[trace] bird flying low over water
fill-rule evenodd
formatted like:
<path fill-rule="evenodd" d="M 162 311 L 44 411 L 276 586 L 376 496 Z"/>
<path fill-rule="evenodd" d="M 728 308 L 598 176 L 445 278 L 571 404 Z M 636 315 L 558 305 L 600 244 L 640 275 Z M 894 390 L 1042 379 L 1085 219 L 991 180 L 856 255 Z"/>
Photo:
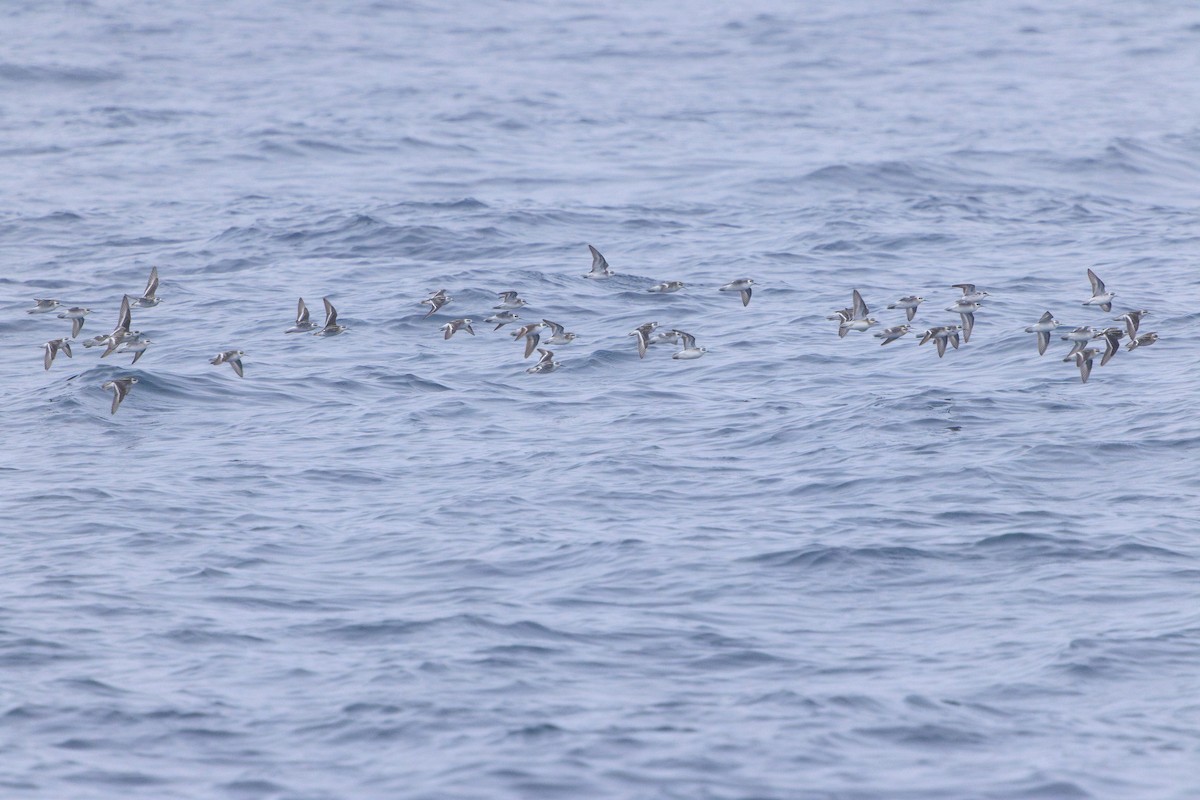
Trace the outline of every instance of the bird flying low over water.
<path fill-rule="evenodd" d="M 1073 342 L 1071 353 L 1068 355 L 1072 355 L 1085 347 L 1087 343 L 1091 341 L 1097 330 L 1089 326 L 1079 326 L 1069 332 L 1060 339 Z"/>
<path fill-rule="evenodd" d="M 421 305 L 430 305 L 430 310 L 426 313 L 425 318 L 427 318 L 439 310 L 453 299 L 452 297 L 447 295 L 445 289 L 440 289 L 428 298 L 420 302 Z"/>
<path fill-rule="evenodd" d="M 1029 332 L 1036 333 L 1038 338 L 1038 351 L 1039 355 L 1043 355 L 1048 347 L 1050 339 L 1050 334 L 1059 327 L 1059 322 L 1055 319 L 1050 311 L 1046 311 L 1041 317 L 1038 322 L 1031 326 L 1025 328 L 1025 332 Z"/>
<path fill-rule="evenodd" d="M 58 314 L 56 318 L 63 319 L 68 319 L 72 321 L 72 332 L 71 337 L 74 338 L 78 336 L 84 324 L 84 319 L 90 312 L 90 308 L 78 307 L 72 307 L 65 312 Z"/>
<path fill-rule="evenodd" d="M 858 289 L 852 289 L 852 304 L 849 317 L 845 318 L 844 310 L 834 316 L 841 318 L 838 332 L 839 338 L 845 337 L 848 332 L 853 331 L 863 332 L 878 324 L 878 320 L 870 316 L 869 308 L 863 299 Z"/>
<path fill-rule="evenodd" d="M 593 245 L 587 244 L 588 248 L 592 256 L 592 262 L 590 271 L 582 277 L 593 279 L 602 279 L 610 277 L 613 275 L 608 263 L 602 254 Z"/>
<path fill-rule="evenodd" d="M 906 335 L 911 330 L 910 326 L 906 324 L 888 328 L 874 334 L 875 337 L 883 339 L 881 346 L 893 342 Z"/>
<path fill-rule="evenodd" d="M 1123 321 L 1126 326 L 1126 331 L 1131 341 L 1136 338 L 1141 319 L 1145 316 L 1151 315 L 1149 311 L 1143 309 L 1127 312 L 1113 319 L 1119 321 Z"/>
<path fill-rule="evenodd" d="M 101 357 L 106 357 L 114 352 L 124 342 L 127 337 L 138 334 L 131 331 L 131 315 L 129 298 L 126 294 L 122 300 L 119 316 L 118 324 L 109 335 L 103 338 L 100 343 L 105 344 L 107 348 Z"/>
<path fill-rule="evenodd" d="M 918 345 L 923 345 L 930 341 L 935 343 L 939 358 L 944 357 L 948 343 L 957 350 L 959 346 L 959 326 L 955 325 L 938 326 L 925 330 Z"/>
<path fill-rule="evenodd" d="M 539 362 L 526 370 L 527 373 L 536 374 L 542 374 L 551 372 L 557 369 L 562 364 L 553 360 L 554 354 L 553 352 L 543 348 L 536 348 L 541 355 Z"/>
<path fill-rule="evenodd" d="M 1148 332 L 1138 336 L 1130 341 L 1125 348 L 1129 351 L 1142 347 L 1154 344 L 1159 338 L 1156 332 Z"/>
<path fill-rule="evenodd" d="M 514 291 L 506 291 L 498 293 L 500 303 L 492 308 L 497 309 L 512 309 L 519 308 L 526 305 L 526 301 L 518 296 L 518 292 Z"/>
<path fill-rule="evenodd" d="M 210 360 L 210 364 L 217 365 L 224 363 L 228 363 L 239 377 L 244 377 L 244 371 L 241 357 L 246 354 L 240 350 L 229 350 L 218 353 L 215 357 Z"/>
<path fill-rule="evenodd" d="M 956 303 L 946 309 L 959 314 L 962 322 L 961 328 L 962 332 L 962 339 L 964 343 L 969 341 L 974 324 L 974 312 L 980 308 L 980 304 L 976 301 L 967 301 L 963 299 L 959 299 Z"/>
<path fill-rule="evenodd" d="M 749 304 L 752 294 L 752 286 L 755 285 L 753 279 L 747 278 L 732 281 L 720 287 L 719 291 L 731 292 L 735 291 L 740 293 L 742 301 L 744 307 Z"/>
<path fill-rule="evenodd" d="M 1103 312 L 1111 312 L 1112 306 L 1112 299 L 1116 296 L 1115 292 L 1106 289 L 1104 282 L 1089 268 L 1087 272 L 1092 289 L 1092 297 L 1082 303 L 1082 305 L 1098 305 Z"/>
<path fill-rule="evenodd" d="M 35 308 L 27 310 L 26 314 L 38 314 L 50 312 L 59 306 L 61 302 L 56 299 L 35 299 Z"/>
<path fill-rule="evenodd" d="M 1119 340 L 1125 336 L 1125 331 L 1118 327 L 1110 327 L 1105 329 L 1098 331 L 1093 335 L 1093 339 L 1104 339 L 1106 344 L 1105 351 L 1101 361 L 1100 366 L 1104 366 L 1109 362 L 1119 349 L 1120 345 Z"/>
<path fill-rule="evenodd" d="M 339 334 L 347 330 L 346 327 L 337 323 L 337 311 L 327 297 L 322 299 L 325 309 L 326 317 L 324 326 L 319 330 L 315 331 L 314 335 L 323 336 L 330 336 Z"/>
<path fill-rule="evenodd" d="M 551 335 L 545 340 L 545 344 L 562 345 L 568 344 L 576 338 L 576 334 L 572 332 L 567 332 L 564 326 L 558 323 L 543 318 L 542 322 L 544 327 L 550 329 Z"/>
<path fill-rule="evenodd" d="M 682 349 L 673 354 L 672 358 L 679 360 L 688 360 L 700 358 L 707 352 L 706 348 L 697 346 L 695 337 L 688 333 L 674 329 L 673 333 L 677 335 L 682 342 Z"/>
<path fill-rule="evenodd" d="M 135 354 L 130 364 L 138 363 L 137 362 L 153 342 L 142 333 L 138 332 L 126 337 L 116 352 L 130 352 Z"/>
<path fill-rule="evenodd" d="M 520 320 L 520 316 L 510 311 L 504 310 L 497 313 L 484 319 L 485 323 L 496 323 L 494 330 L 498 330 L 506 324 Z"/>
<path fill-rule="evenodd" d="M 49 370 L 57 354 L 60 350 L 69 358 L 73 358 L 70 343 L 65 337 L 48 341 L 43 345 L 44 351 L 44 366 L 45 370 Z"/>
<path fill-rule="evenodd" d="M 469 318 L 454 319 L 444 325 L 440 328 L 444 333 L 444 339 L 450 339 L 458 330 L 464 330 L 471 335 L 475 335 L 472 325 L 472 320 Z"/>
<path fill-rule="evenodd" d="M 977 302 L 988 296 L 989 292 L 977 290 L 975 284 L 971 283 L 952 284 L 951 288 L 960 288 L 963 293 L 957 302 Z"/>
<path fill-rule="evenodd" d="M 627 335 L 637 337 L 637 345 L 639 358 L 644 358 L 650 343 L 649 340 L 650 335 L 658 326 L 658 322 L 648 322 L 629 332 Z"/>
<path fill-rule="evenodd" d="M 142 296 L 134 300 L 132 304 L 134 307 L 147 308 L 157 306 L 162 300 L 156 296 L 156 292 L 159 285 L 159 278 L 157 266 L 153 266 L 147 284 Z"/>
<path fill-rule="evenodd" d="M 302 297 L 298 299 L 296 319 L 294 326 L 284 332 L 289 334 L 293 333 L 308 332 L 320 327 L 318 324 L 310 320 L 310 313 Z"/>
<path fill-rule="evenodd" d="M 1073 352 L 1062 360 L 1066 362 L 1074 360 L 1080 371 L 1081 382 L 1085 383 L 1087 382 L 1093 367 L 1093 360 L 1099 351 L 1094 348 L 1086 348 Z"/>
<path fill-rule="evenodd" d="M 528 358 L 538 346 L 540 339 L 540 330 L 546 326 L 540 322 L 538 323 L 531 323 L 523 326 L 511 334 L 515 340 L 525 339 L 525 345 L 524 358 Z"/>
<path fill-rule="evenodd" d="M 110 414 L 115 415 L 122 402 L 130 392 L 133 385 L 138 383 L 139 379 L 133 376 L 114 379 L 103 383 L 101 388 L 106 389 L 111 389 L 114 393 Z"/>
<path fill-rule="evenodd" d="M 906 309 L 907 319 L 911 323 L 919 306 L 925 298 L 915 295 L 910 295 L 899 299 L 896 303 L 891 304 L 886 307 L 889 309 Z"/>

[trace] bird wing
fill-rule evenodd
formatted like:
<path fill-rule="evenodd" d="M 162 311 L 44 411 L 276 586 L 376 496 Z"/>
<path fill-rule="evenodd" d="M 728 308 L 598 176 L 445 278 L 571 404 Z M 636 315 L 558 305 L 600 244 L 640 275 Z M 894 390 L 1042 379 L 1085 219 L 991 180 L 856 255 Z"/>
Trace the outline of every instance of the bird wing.
<path fill-rule="evenodd" d="M 131 314 L 128 294 L 123 297 L 120 312 L 117 328 L 127 330 L 131 330 Z"/>
<path fill-rule="evenodd" d="M 864 319 L 869 316 L 869 310 L 858 290 L 854 288 L 852 296 L 852 306 L 854 319 Z"/>
<path fill-rule="evenodd" d="M 591 273 L 603 273 L 609 269 L 608 263 L 602 254 L 593 246 L 588 244 L 589 251 L 591 252 L 592 258 Z"/>

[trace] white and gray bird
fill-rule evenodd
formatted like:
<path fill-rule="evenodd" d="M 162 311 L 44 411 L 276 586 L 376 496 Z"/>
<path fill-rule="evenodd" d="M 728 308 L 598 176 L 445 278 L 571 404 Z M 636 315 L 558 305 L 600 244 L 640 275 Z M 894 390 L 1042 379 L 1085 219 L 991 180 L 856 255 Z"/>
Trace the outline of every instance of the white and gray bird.
<path fill-rule="evenodd" d="M 674 281 L 668 281 L 657 284 L 647 289 L 647 292 L 656 293 L 673 293 L 685 288 L 686 284 L 681 281 L 676 280 Z"/>
<path fill-rule="evenodd" d="M 848 332 L 853 331 L 864 332 L 880 323 L 874 317 L 856 318 L 858 317 L 840 323 L 838 334 L 840 338 L 844 338 Z"/>
<path fill-rule="evenodd" d="M 90 313 L 90 309 L 82 307 L 72 307 L 66 311 L 57 315 L 58 319 L 68 319 L 72 321 L 72 338 L 77 337 L 83 326 L 85 317 Z"/>
<path fill-rule="evenodd" d="M 53 299 L 35 299 L 35 308 L 27 310 L 27 314 L 38 314 L 50 312 L 60 305 L 60 301 Z"/>
<path fill-rule="evenodd" d="M 1093 367 L 1093 360 L 1099 351 L 1094 348 L 1086 348 L 1073 352 L 1062 360 L 1066 362 L 1074 360 L 1080 371 L 1081 382 L 1085 383 L 1087 382 Z"/>
<path fill-rule="evenodd" d="M 629 332 L 627 335 L 637 337 L 637 346 L 640 359 L 644 357 L 648 348 L 650 345 L 650 337 L 654 330 L 658 326 L 658 322 L 648 322 Z"/>
<path fill-rule="evenodd" d="M 610 268 L 608 263 L 602 254 L 593 245 L 589 244 L 587 245 L 592 257 L 592 264 L 589 272 L 582 277 L 592 279 L 602 279 L 611 277 L 613 273 Z"/>
<path fill-rule="evenodd" d="M 748 305 L 751 299 L 754 283 L 753 279 L 747 278 L 735 280 L 720 287 L 718 291 L 729 292 L 739 292 L 744 307 Z"/>
<path fill-rule="evenodd" d="M 244 377 L 244 373 L 243 364 L 241 358 L 246 354 L 240 350 L 227 350 L 219 353 L 210 360 L 210 364 L 215 365 L 219 365 L 223 363 L 228 363 L 239 377 Z"/>
<path fill-rule="evenodd" d="M 492 315 L 484 319 L 484 323 L 495 323 L 494 331 L 498 330 L 506 324 L 518 321 L 520 316 L 510 311 L 505 310 Z"/>
<path fill-rule="evenodd" d="M 515 340 L 525 339 L 525 345 L 524 358 L 528 358 L 538 346 L 540 341 L 540 332 L 545 326 L 542 322 L 526 324 L 511 334 Z"/>
<path fill-rule="evenodd" d="M 907 324 L 903 324 L 898 326 L 890 327 L 874 334 L 875 338 L 882 338 L 881 346 L 895 341 L 909 333 L 911 326 Z"/>
<path fill-rule="evenodd" d="M 1095 328 L 1088 326 L 1079 326 L 1060 338 L 1063 340 L 1074 342 L 1069 355 L 1072 355 L 1085 347 L 1087 343 L 1091 341 L 1096 332 Z"/>
<path fill-rule="evenodd" d="M 1025 332 L 1036 333 L 1038 338 L 1038 349 L 1039 355 L 1043 355 L 1048 347 L 1051 333 L 1056 330 L 1060 323 L 1054 318 L 1051 312 L 1047 310 L 1041 317 L 1038 322 L 1031 326 L 1025 328 Z"/>
<path fill-rule="evenodd" d="M 1110 327 L 1105 329 L 1098 331 L 1093 335 L 1093 339 L 1105 339 L 1106 347 L 1100 365 L 1105 366 L 1112 358 L 1120 348 L 1120 339 L 1126 335 L 1125 331 L 1121 328 L 1117 327 Z"/>
<path fill-rule="evenodd" d="M 139 379 L 134 376 L 129 376 L 108 381 L 102 384 L 101 388 L 106 389 L 111 389 L 114 393 L 110 414 L 115 414 L 122 402 L 130 392 L 133 385 L 138 383 Z"/>
<path fill-rule="evenodd" d="M 960 288 L 964 294 L 958 300 L 958 302 L 977 302 L 988 296 L 989 292 L 977 290 L 975 284 L 971 283 L 952 284 L 950 288 Z"/>
<path fill-rule="evenodd" d="M 697 346 L 695 337 L 692 335 L 683 331 L 675 330 L 674 333 L 679 337 L 682 343 L 682 349 L 672 355 L 672 358 L 678 360 L 688 360 L 700 358 L 707 352 L 706 348 Z"/>
<path fill-rule="evenodd" d="M 507 291 L 498 293 L 500 303 L 492 308 L 496 309 L 515 309 L 526 305 L 526 301 L 518 296 L 518 292 L 514 291 Z"/>
<path fill-rule="evenodd" d="M 119 347 L 118 352 L 129 352 L 134 354 L 131 364 L 136 363 L 152 343 L 154 342 L 142 334 L 138 332 L 125 338 Z"/>
<path fill-rule="evenodd" d="M 1138 336 L 1127 343 L 1127 351 L 1154 344 L 1159 338 L 1156 332 L 1148 332 Z"/>
<path fill-rule="evenodd" d="M 69 358 L 73 357 L 70 344 L 67 338 L 60 338 L 48 341 L 43 345 L 44 353 L 44 364 L 45 370 L 49 370 L 58 352 L 61 351 Z"/>
<path fill-rule="evenodd" d="M 1082 303 L 1082 305 L 1092 305 L 1099 306 L 1102 311 L 1107 312 L 1111 312 L 1112 306 L 1112 300 L 1116 295 L 1115 291 L 1107 290 L 1103 281 L 1089 268 L 1087 271 L 1092 290 L 1092 297 Z"/>
<path fill-rule="evenodd" d="M 148 308 L 156 306 L 162 301 L 156 295 L 157 289 L 159 285 L 159 278 L 157 266 L 153 266 L 147 284 L 142 296 L 132 302 L 133 307 Z"/>
<path fill-rule="evenodd" d="M 308 332 L 321 327 L 310 319 L 310 313 L 302 297 L 298 299 L 296 319 L 294 326 L 286 330 L 286 334 Z"/>
<path fill-rule="evenodd" d="M 862 294 L 858 289 L 853 289 L 850 295 L 850 308 L 843 308 L 825 319 L 838 319 L 838 337 L 843 338 L 849 331 L 867 331 L 871 326 L 878 325 L 878 320 L 871 317 L 871 309 L 867 307 Z"/>
<path fill-rule="evenodd" d="M 327 298 L 323 298 L 323 302 L 326 316 L 324 326 L 320 329 L 315 331 L 313 335 L 322 336 L 330 336 L 340 334 L 347 330 L 346 326 L 341 325 L 337 323 L 337 311 Z"/>
<path fill-rule="evenodd" d="M 543 326 L 550 330 L 550 336 L 543 341 L 548 345 L 564 345 L 568 344 L 576 338 L 576 334 L 572 332 L 567 332 L 563 325 L 554 322 L 547 319 L 542 319 Z"/>
<path fill-rule="evenodd" d="M 139 333 L 131 331 L 131 316 L 129 295 L 123 296 L 117 325 L 110 334 L 103 338 L 99 343 L 105 345 L 106 349 L 101 358 L 106 357 L 114 352 L 126 339 Z"/>
<path fill-rule="evenodd" d="M 553 352 L 543 348 L 536 348 L 541 355 L 539 362 L 526 370 L 527 373 L 534 374 L 541 374 L 555 371 L 562 364 L 553 360 L 554 354 Z"/>
<path fill-rule="evenodd" d="M 907 319 L 911 323 L 919 306 L 925 298 L 914 295 L 900 298 L 897 302 L 887 306 L 888 309 L 906 309 Z"/>
<path fill-rule="evenodd" d="M 961 328 L 962 332 L 962 340 L 964 343 L 969 341 L 974 324 L 974 312 L 978 310 L 981 306 L 977 301 L 967 301 L 961 298 L 945 310 L 954 312 L 959 314 L 962 322 Z"/>
<path fill-rule="evenodd" d="M 472 320 L 469 318 L 454 319 L 443 325 L 441 329 L 444 333 L 444 339 L 450 339 L 458 330 L 464 330 L 474 337 L 475 334 L 472 327 Z"/>
<path fill-rule="evenodd" d="M 659 330 L 646 336 L 646 343 L 648 348 L 656 345 L 665 344 L 674 344 L 680 342 L 680 332 L 676 330 Z"/>
<path fill-rule="evenodd" d="M 446 289 L 440 289 L 428 298 L 419 302 L 423 305 L 429 305 L 430 309 L 423 318 L 427 318 L 439 310 L 454 298 L 446 294 Z"/>
<path fill-rule="evenodd" d="M 926 330 L 922 335 L 919 345 L 923 345 L 930 341 L 935 343 L 939 358 L 944 357 L 948 344 L 958 350 L 959 344 L 959 326 L 955 325 L 936 326 Z"/>
<path fill-rule="evenodd" d="M 1125 322 L 1127 333 L 1131 341 L 1135 339 L 1139 328 L 1141 319 L 1145 316 L 1151 315 L 1148 310 L 1143 309 L 1127 312 L 1113 319 Z"/>

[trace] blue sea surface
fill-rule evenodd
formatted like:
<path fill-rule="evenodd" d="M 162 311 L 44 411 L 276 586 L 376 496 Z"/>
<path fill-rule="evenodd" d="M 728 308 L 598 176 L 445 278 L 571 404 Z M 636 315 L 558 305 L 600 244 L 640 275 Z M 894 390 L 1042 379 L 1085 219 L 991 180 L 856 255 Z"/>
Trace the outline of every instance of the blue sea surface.
<path fill-rule="evenodd" d="M 1182 2 L 787 2 L 614 4 L 541 0 L 205 3 L 13 1 L 0 7 L 0 384 L 0 797 L 285 800 L 555 798 L 913 800 L 1200 797 L 1200 6 Z M 133 324 L 154 342 L 139 361 L 80 345 L 43 370 L 41 344 L 71 330 L 56 314 L 27 315 L 37 297 L 92 308 L 79 339 L 111 331 L 123 294 L 140 295 L 152 265 L 161 270 L 160 306 L 133 310 Z M 1060 334 L 1143 307 L 1159 343 L 1120 354 L 1082 383 Z M 520 291 L 522 321 L 555 320 L 578 334 L 552 374 L 529 374 L 521 345 L 483 321 L 503 290 Z M 883 348 L 870 333 L 904 322 L 896 298 L 924 295 L 913 331 L 960 321 L 948 308 L 965 281 L 989 292 L 969 342 L 941 357 L 912 334 Z M 647 321 L 692 333 L 708 353 L 688 362 L 657 344 L 640 360 L 630 331 Z M 348 329 L 342 336 L 286 335 L 301 296 L 321 322 L 327 296 Z M 882 326 L 840 338 L 829 316 L 858 288 Z M 1118 293 L 1111 314 L 1085 305 L 1091 267 Z M 1064 326 L 1043 357 L 1027 328 L 1049 309 Z M 104 382 L 123 375 L 140 379 L 115 415 Z M 587 281 L 590 243 L 604 253 L 616 276 Z M 244 350 L 245 378 L 208 359 L 225 349 Z M 717 287 L 746 276 L 757 283 L 749 306 Z M 445 287 L 454 300 L 428 319 L 420 300 Z M 476 333 L 442 338 L 441 325 L 470 316 Z M 688 284 L 675 295 L 645 292 L 666 279 Z"/>

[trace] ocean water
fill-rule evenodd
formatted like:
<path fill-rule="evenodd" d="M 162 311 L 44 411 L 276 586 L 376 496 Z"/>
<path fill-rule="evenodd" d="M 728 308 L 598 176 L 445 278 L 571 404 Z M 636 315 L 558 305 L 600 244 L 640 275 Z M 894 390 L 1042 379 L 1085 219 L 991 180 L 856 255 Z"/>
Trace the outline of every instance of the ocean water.
<path fill-rule="evenodd" d="M 327 3 L 17 2 L 0 7 L 0 334 L 5 405 L 0 430 L 0 796 L 7 798 L 839 798 L 1194 798 L 1200 795 L 1200 335 L 1200 9 L 1187 2 L 899 2 L 692 4 L 516 1 Z M 942 357 L 910 336 L 886 347 L 824 319 L 859 289 L 885 326 L 903 321 L 884 306 L 907 293 L 925 296 L 915 329 L 959 321 L 945 309 L 964 280 L 990 292 L 970 342 Z M 44 371 L 40 344 L 70 331 L 54 314 L 26 315 L 36 296 L 91 307 L 81 338 L 111 330 L 122 293 L 140 294 L 151 266 L 160 267 L 162 305 L 132 315 L 154 343 L 138 363 L 79 347 Z M 1041 358 L 1026 327 L 1048 309 L 1066 326 L 1097 325 L 1137 307 L 1162 340 L 1097 367 L 1085 385 L 1057 337 Z M 524 319 L 552 318 L 578 334 L 553 374 L 530 375 L 519 344 L 480 321 L 505 289 L 527 298 Z M 650 320 L 693 333 L 707 354 L 679 362 L 661 345 L 640 360 L 628 331 Z M 318 319 L 328 296 L 349 331 L 334 338 L 284 334 L 303 296 Z M 1084 306 L 1091 267 L 1119 294 L 1112 315 Z M 140 379 L 115 416 L 102 382 L 126 374 Z M 245 379 L 207 360 L 227 348 L 245 350 Z M 604 252 L 617 276 L 590 282 L 588 242 Z M 748 307 L 716 287 L 744 276 L 758 284 Z M 443 287 L 455 300 L 429 320 L 418 301 Z M 441 324 L 471 316 L 476 334 L 441 338 Z M 677 295 L 644 292 L 663 279 L 688 282 Z"/>

